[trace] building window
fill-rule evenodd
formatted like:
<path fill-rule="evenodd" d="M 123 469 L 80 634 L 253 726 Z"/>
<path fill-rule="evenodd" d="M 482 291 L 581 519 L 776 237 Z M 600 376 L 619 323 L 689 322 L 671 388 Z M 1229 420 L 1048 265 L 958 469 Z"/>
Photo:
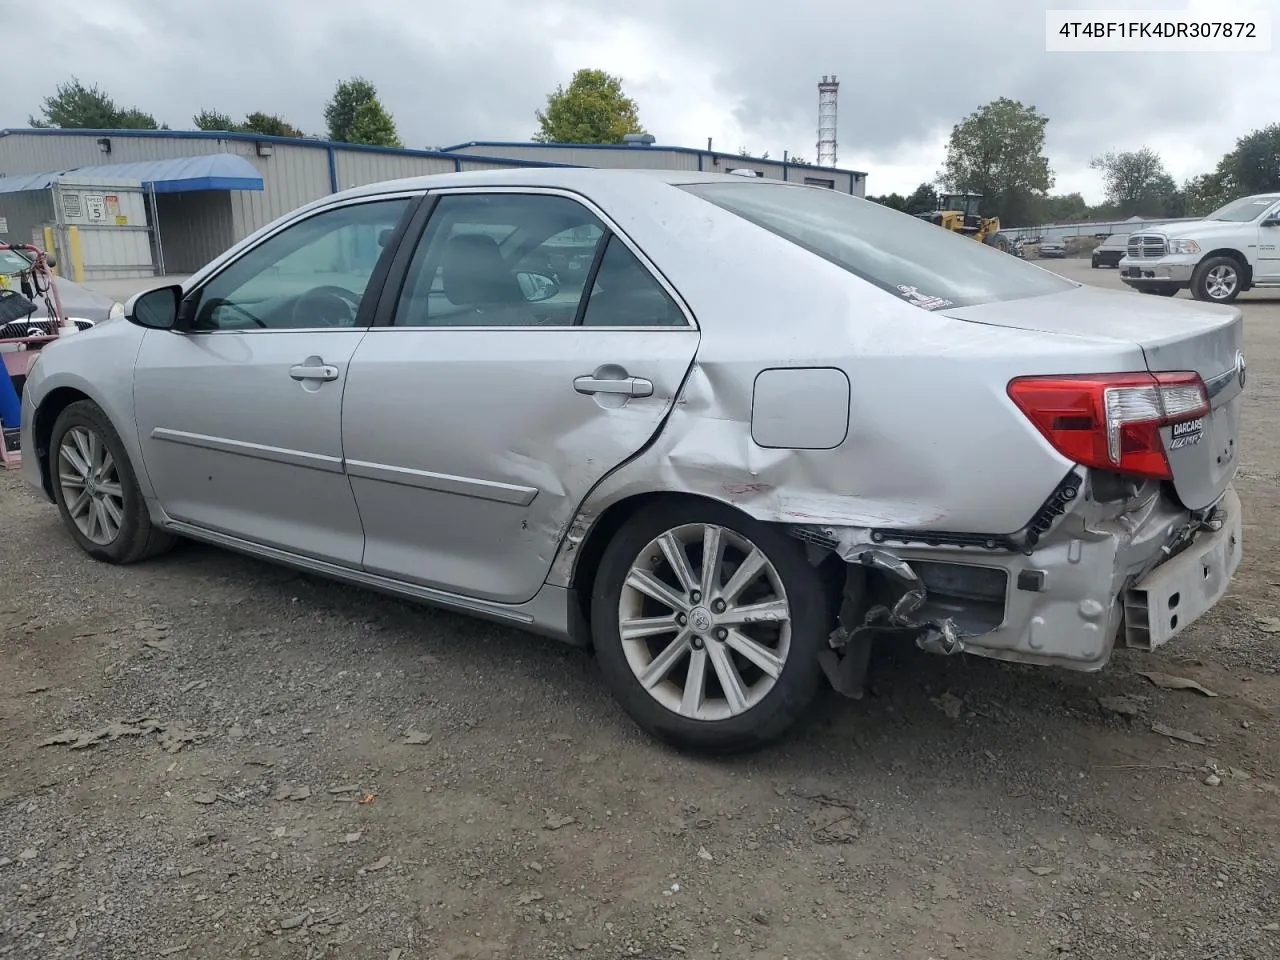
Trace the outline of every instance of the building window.
<path fill-rule="evenodd" d="M 835 184 L 833 179 L 810 177 L 806 176 L 804 179 L 804 184 L 807 185 L 824 187 L 830 189 L 834 189 Z"/>

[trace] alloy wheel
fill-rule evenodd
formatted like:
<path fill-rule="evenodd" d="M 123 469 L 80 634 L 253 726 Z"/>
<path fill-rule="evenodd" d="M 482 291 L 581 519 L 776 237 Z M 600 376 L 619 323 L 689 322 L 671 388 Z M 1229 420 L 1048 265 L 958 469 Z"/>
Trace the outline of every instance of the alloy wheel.
<path fill-rule="evenodd" d="M 619 632 L 625 658 L 642 687 L 663 706 L 682 717 L 702 721 L 717 721 L 740 715 L 760 703 L 775 686 L 790 652 L 792 620 L 789 600 L 777 569 L 761 548 L 736 531 L 714 524 L 695 523 L 672 528 L 648 543 L 630 567 L 618 601 Z"/>
<path fill-rule="evenodd" d="M 113 543 L 118 536 L 125 517 L 124 491 L 113 457 L 100 436 L 85 426 L 75 425 L 65 433 L 59 446 L 57 461 L 57 477 L 68 514 L 86 539 L 102 547 Z"/>
<path fill-rule="evenodd" d="M 1238 272 L 1230 266 L 1223 264 L 1212 268 L 1205 277 L 1205 291 L 1211 299 L 1218 300 L 1228 298 L 1235 292 L 1238 281 Z"/>

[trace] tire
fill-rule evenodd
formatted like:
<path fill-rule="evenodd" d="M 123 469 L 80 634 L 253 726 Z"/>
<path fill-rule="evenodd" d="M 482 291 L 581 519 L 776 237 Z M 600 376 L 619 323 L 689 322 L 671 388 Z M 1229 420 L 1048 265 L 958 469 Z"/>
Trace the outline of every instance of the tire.
<path fill-rule="evenodd" d="M 597 662 L 613 694 L 634 722 L 653 737 L 679 748 L 721 753 L 753 750 L 779 738 L 810 708 L 823 679 L 817 655 L 827 644 L 832 623 L 829 591 L 798 540 L 719 503 L 670 500 L 643 509 L 624 523 L 603 552 L 592 596 L 591 619 Z M 695 591 L 670 586 L 679 583 L 667 558 L 683 551 L 689 572 L 701 589 L 701 557 L 706 529 L 720 530 L 723 560 L 713 594 L 721 585 L 733 587 L 732 575 L 752 546 L 761 553 L 765 567 L 734 591 L 739 601 L 724 611 L 702 599 L 693 602 L 684 628 L 676 622 L 678 604 L 661 603 L 627 583 L 634 567 L 669 585 L 670 595 L 690 600 Z M 783 623 L 761 619 L 740 623 L 740 628 L 716 627 L 716 616 L 733 617 L 734 609 L 778 598 L 789 619 Z M 671 628 L 622 641 L 622 619 L 660 617 L 672 620 Z M 731 706 L 719 679 L 728 660 L 739 683 L 739 708 Z M 702 703 L 684 693 L 695 659 L 703 665 Z M 639 676 L 672 649 L 680 649 L 648 689 Z M 773 656 L 769 673 L 760 665 L 771 661 L 761 653 Z M 755 662 L 737 651 L 751 649 Z M 695 621 L 702 633 L 693 635 Z"/>
<path fill-rule="evenodd" d="M 1238 261 L 1230 257 L 1220 256 L 1205 259 L 1194 270 L 1190 288 L 1194 299 L 1216 303 L 1229 303 L 1235 300 L 1242 290 L 1243 280 L 1243 271 Z"/>
<path fill-rule="evenodd" d="M 105 414 L 94 402 L 85 400 L 74 403 L 65 408 L 55 422 L 50 442 L 49 465 L 55 500 L 65 526 L 81 549 L 97 560 L 117 564 L 130 564 L 162 553 L 174 546 L 175 538 L 153 525 L 134 470 L 122 441 Z M 72 514 L 79 495 L 68 504 L 67 497 L 85 488 L 82 466 L 102 465 L 88 485 L 91 502 L 86 513 Z M 80 467 L 63 450 L 77 455 Z M 110 464 L 98 451 L 109 454 Z M 82 528 L 78 516 L 83 517 L 86 526 Z"/>

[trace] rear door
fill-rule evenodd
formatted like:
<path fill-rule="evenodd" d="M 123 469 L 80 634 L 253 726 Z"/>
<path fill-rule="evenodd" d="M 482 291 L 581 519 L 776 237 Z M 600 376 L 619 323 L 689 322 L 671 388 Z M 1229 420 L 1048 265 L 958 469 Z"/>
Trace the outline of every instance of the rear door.
<path fill-rule="evenodd" d="M 365 534 L 364 569 L 455 593 L 502 603 L 524 603 L 537 593 L 579 504 L 599 480 L 646 445 L 663 423 L 693 361 L 700 337 L 690 314 L 652 260 L 614 230 L 603 212 L 578 195 L 554 189 L 440 190 L 416 246 L 411 235 L 401 247 L 374 324 L 351 360 L 343 408 L 343 447 Z"/>

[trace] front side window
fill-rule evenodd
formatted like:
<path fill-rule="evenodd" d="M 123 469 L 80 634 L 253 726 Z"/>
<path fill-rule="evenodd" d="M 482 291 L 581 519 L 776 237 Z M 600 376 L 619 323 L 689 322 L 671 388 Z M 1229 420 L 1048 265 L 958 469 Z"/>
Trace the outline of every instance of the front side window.
<path fill-rule="evenodd" d="M 988 245 L 870 201 L 826 190 L 772 183 L 702 183 L 683 185 L 683 189 L 785 239 L 914 304 L 930 309 L 998 302 L 1038 296 L 1074 289 L 1077 285 Z"/>
<path fill-rule="evenodd" d="M 201 331 L 353 327 L 365 290 L 392 234 L 411 204 L 409 197 L 343 206 L 316 214 L 288 227 L 258 245 L 213 277 L 199 292 L 192 329 Z"/>

